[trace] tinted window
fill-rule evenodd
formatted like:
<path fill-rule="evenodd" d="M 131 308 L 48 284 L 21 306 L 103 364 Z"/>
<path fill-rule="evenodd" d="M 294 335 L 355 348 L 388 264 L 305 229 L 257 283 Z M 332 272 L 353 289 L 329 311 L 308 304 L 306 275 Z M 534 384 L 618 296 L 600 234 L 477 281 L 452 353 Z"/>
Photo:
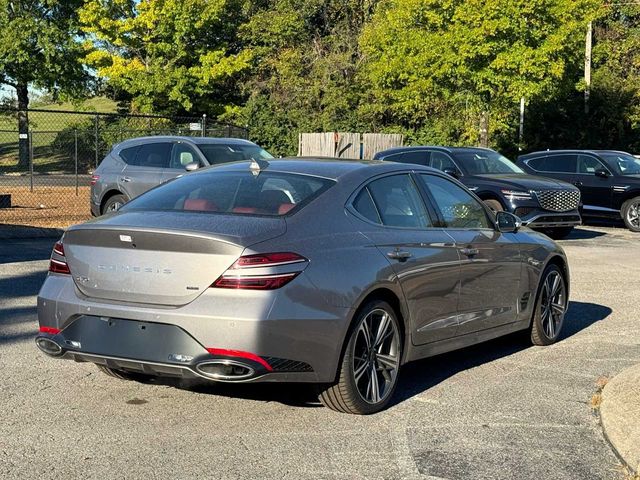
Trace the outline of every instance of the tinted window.
<path fill-rule="evenodd" d="M 525 172 L 517 166 L 511 161 L 497 152 L 489 150 L 473 150 L 471 151 L 456 151 L 455 158 L 463 164 L 465 169 L 472 175 L 483 174 L 512 174 L 514 173 L 521 174 Z"/>
<path fill-rule="evenodd" d="M 403 153 L 398 161 L 405 163 L 424 165 L 426 166 L 430 164 L 429 163 L 430 152 L 424 151 L 407 151 Z"/>
<path fill-rule="evenodd" d="M 135 165 L 146 167 L 167 168 L 169 165 L 169 160 L 172 144 L 170 143 L 148 143 L 140 146 L 135 163 Z"/>
<path fill-rule="evenodd" d="M 577 155 L 554 155 L 552 156 L 548 156 L 531 159 L 526 163 L 533 169 L 541 172 L 576 173 L 576 165 Z"/>
<path fill-rule="evenodd" d="M 187 164 L 194 162 L 198 162 L 199 158 L 196 154 L 191 147 L 183 143 L 175 143 L 172 150 L 170 165 L 170 168 L 179 169 L 184 169 Z"/>
<path fill-rule="evenodd" d="M 140 147 L 138 146 L 134 146 L 136 147 L 132 147 L 124 149 L 120 151 L 119 155 L 125 162 L 126 163 L 130 165 L 135 165 L 135 161 L 136 159 L 137 153 Z"/>
<path fill-rule="evenodd" d="M 198 147 L 202 152 L 207 160 L 212 165 L 230 162 L 254 159 L 270 159 L 274 157 L 263 149 L 256 145 L 246 144 L 199 144 Z"/>
<path fill-rule="evenodd" d="M 431 223 L 419 193 L 417 189 L 409 175 L 395 175 L 381 178 L 370 183 L 368 187 L 383 224 L 387 226 L 421 228 L 430 227 Z"/>
<path fill-rule="evenodd" d="M 353 203 L 353 207 L 363 216 L 369 220 L 375 223 L 381 223 L 381 221 L 369 191 L 366 187 L 360 191 Z"/>
<path fill-rule="evenodd" d="M 401 162 L 402 162 L 402 157 L 403 153 L 397 153 L 384 157 L 384 161 Z"/>
<path fill-rule="evenodd" d="M 214 212 L 236 214 L 253 214 L 275 216 L 284 215 L 305 204 L 335 183 L 330 180 L 303 175 L 274 172 L 261 172 L 257 177 L 248 170 L 239 172 L 204 172 L 184 176 L 170 182 L 160 188 L 153 189 L 129 202 L 123 210 L 143 211 L 148 210 Z"/>
<path fill-rule="evenodd" d="M 451 169 L 458 170 L 456 166 L 453 161 L 449 157 L 449 156 L 441 152 L 432 152 L 430 166 L 439 170 L 443 171 L 446 169 Z"/>
<path fill-rule="evenodd" d="M 579 155 L 577 160 L 578 164 L 578 173 L 582 174 L 586 174 L 595 175 L 595 171 L 599 169 L 603 169 L 604 167 L 601 162 L 594 157 L 586 155 Z"/>
<path fill-rule="evenodd" d="M 433 175 L 421 175 L 421 177 L 430 191 L 445 222 L 445 226 L 449 228 L 492 228 L 484 208 L 478 201 L 462 188 L 452 182 L 440 177 Z"/>
<path fill-rule="evenodd" d="M 640 174 L 640 159 L 634 157 L 625 153 L 614 153 L 610 154 L 600 154 L 609 164 L 614 166 L 615 170 L 622 175 L 635 175 Z"/>

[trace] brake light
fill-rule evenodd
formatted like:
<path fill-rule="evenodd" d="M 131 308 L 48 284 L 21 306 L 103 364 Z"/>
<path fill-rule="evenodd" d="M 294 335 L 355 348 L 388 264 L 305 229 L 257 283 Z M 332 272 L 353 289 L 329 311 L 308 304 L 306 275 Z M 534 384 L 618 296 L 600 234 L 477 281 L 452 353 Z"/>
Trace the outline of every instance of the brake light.
<path fill-rule="evenodd" d="M 91 176 L 90 185 L 92 186 L 96 184 L 100 177 L 99 175 L 93 175 Z"/>
<path fill-rule="evenodd" d="M 49 268 L 49 272 L 57 273 L 62 274 L 71 274 L 70 270 L 66 261 L 64 249 L 62 242 L 57 242 L 54 246 L 52 255 L 50 261 Z M 54 258 L 54 254 L 60 257 L 61 258 Z"/>
<path fill-rule="evenodd" d="M 280 288 L 294 279 L 306 266 L 308 260 L 304 257 L 292 252 L 278 252 L 276 253 L 259 254 L 242 256 L 221 276 L 211 286 L 215 288 L 245 289 L 260 290 L 271 290 Z M 256 272 L 256 269 L 282 266 L 291 265 L 290 271 L 263 274 Z"/>
<path fill-rule="evenodd" d="M 53 327 L 41 326 L 39 328 L 39 332 L 42 333 L 50 334 L 54 335 L 60 333 L 61 330 Z"/>

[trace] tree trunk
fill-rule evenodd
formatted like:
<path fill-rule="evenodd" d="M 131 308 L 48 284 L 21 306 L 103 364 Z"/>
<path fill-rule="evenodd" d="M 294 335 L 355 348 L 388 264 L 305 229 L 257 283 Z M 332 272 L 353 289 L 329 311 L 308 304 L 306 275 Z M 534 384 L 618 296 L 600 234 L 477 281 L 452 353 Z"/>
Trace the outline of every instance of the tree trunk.
<path fill-rule="evenodd" d="M 29 134 L 28 107 L 29 101 L 27 85 L 21 83 L 16 86 L 18 105 L 18 121 L 19 143 L 19 159 L 18 166 L 25 169 L 29 169 Z"/>
<path fill-rule="evenodd" d="M 488 148 L 489 144 L 489 136 L 488 132 L 489 126 L 489 114 L 486 110 L 481 113 L 480 124 L 480 136 L 479 140 L 480 142 L 480 147 Z"/>

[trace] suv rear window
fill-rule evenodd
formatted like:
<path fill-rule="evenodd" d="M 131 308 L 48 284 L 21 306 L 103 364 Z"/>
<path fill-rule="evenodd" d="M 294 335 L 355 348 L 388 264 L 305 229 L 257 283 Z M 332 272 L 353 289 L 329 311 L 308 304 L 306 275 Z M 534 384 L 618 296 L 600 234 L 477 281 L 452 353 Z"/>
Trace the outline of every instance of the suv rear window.
<path fill-rule="evenodd" d="M 230 172 L 204 172 L 183 176 L 141 195 L 125 205 L 121 211 L 185 211 L 214 212 L 231 214 L 281 216 L 300 209 L 314 198 L 336 183 L 331 180 L 306 175 L 275 172 L 262 172 L 257 176 L 248 171 Z"/>

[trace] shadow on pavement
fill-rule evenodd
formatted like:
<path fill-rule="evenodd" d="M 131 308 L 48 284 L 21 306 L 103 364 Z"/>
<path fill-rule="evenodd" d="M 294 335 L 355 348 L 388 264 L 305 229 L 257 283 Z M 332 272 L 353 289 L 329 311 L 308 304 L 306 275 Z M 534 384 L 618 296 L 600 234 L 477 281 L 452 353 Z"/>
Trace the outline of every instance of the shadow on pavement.
<path fill-rule="evenodd" d="M 584 226 L 578 229 L 575 229 L 566 237 L 562 239 L 562 241 L 581 240 L 591 239 L 605 236 L 608 234 L 605 232 L 587 229 Z"/>
<path fill-rule="evenodd" d="M 46 260 L 50 258 L 51 252 L 54 244 L 58 238 L 17 239 L 3 239 L 0 235 L 0 264 L 41 260 Z M 0 266 L 0 274 L 3 273 Z"/>
<path fill-rule="evenodd" d="M 398 386 L 391 404 L 395 405 L 423 392 L 462 371 L 488 363 L 513 354 L 531 347 L 527 332 L 519 332 L 480 344 L 411 363 L 403 366 Z M 224 384 L 196 382 L 192 383 L 162 379 L 154 380 L 150 383 L 161 384 L 186 389 L 203 394 L 281 403 L 289 406 L 306 407 L 319 407 L 316 387 L 312 385 L 279 383 L 273 384 Z M 605 319 L 612 311 L 609 307 L 591 303 L 571 302 L 565 320 L 561 341 L 577 333 L 598 321 Z"/>

